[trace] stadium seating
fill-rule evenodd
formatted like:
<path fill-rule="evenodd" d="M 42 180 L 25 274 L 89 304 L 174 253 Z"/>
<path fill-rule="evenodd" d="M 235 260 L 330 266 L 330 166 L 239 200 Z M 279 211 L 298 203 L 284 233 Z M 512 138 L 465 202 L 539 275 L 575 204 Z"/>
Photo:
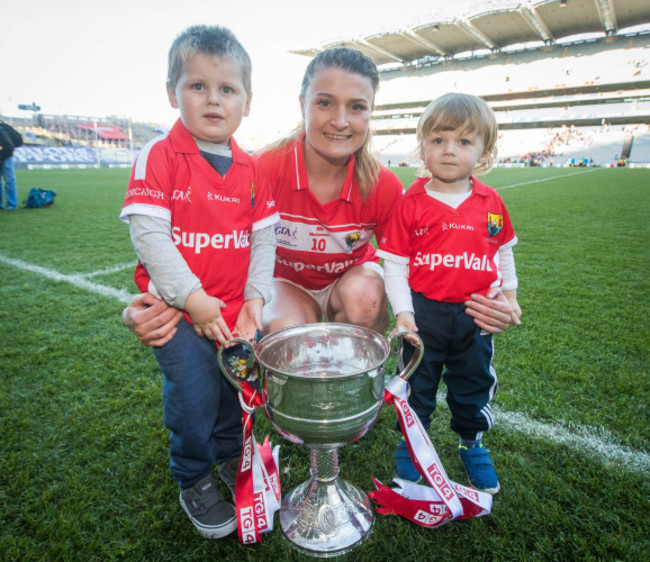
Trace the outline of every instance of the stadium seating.
<path fill-rule="evenodd" d="M 449 91 L 473 93 L 482 97 L 494 108 L 500 128 L 499 165 L 511 165 L 536 162 L 540 165 L 571 165 L 572 160 L 586 160 L 596 165 L 608 166 L 625 156 L 632 165 L 650 165 L 646 124 L 650 122 L 650 71 L 649 65 L 650 33 L 640 33 L 587 41 L 445 60 L 381 72 L 381 82 L 372 124 L 376 154 L 383 162 L 407 159 L 415 144 L 414 132 L 420 115 L 430 100 Z M 627 157 L 624 153 L 631 141 L 632 151 Z"/>

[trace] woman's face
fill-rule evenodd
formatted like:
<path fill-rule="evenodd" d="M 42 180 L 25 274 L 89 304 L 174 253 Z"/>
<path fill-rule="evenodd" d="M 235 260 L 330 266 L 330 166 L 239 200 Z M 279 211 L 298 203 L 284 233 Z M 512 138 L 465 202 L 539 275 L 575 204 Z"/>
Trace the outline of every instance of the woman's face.
<path fill-rule="evenodd" d="M 332 164 L 342 166 L 363 144 L 368 134 L 371 110 L 373 105 L 374 93 L 370 79 L 359 74 L 347 72 L 338 68 L 321 68 L 315 72 L 304 96 L 300 98 L 306 133 L 305 153 L 313 151 Z"/>

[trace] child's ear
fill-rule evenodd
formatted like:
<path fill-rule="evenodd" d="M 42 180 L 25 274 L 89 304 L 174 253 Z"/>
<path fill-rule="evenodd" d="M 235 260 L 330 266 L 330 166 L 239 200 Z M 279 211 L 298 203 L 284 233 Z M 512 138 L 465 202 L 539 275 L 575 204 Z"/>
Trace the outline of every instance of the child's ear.
<path fill-rule="evenodd" d="M 167 82 L 166 85 L 167 92 L 169 101 L 172 108 L 178 109 L 180 107 L 179 106 L 174 86 L 169 82 Z"/>
<path fill-rule="evenodd" d="M 252 91 L 247 93 L 247 97 L 244 109 L 243 116 L 247 117 L 249 115 L 250 111 L 251 104 L 252 98 Z"/>
<path fill-rule="evenodd" d="M 476 168 L 484 165 L 488 162 L 490 154 L 486 150 L 483 154 L 479 159 L 474 167 Z"/>

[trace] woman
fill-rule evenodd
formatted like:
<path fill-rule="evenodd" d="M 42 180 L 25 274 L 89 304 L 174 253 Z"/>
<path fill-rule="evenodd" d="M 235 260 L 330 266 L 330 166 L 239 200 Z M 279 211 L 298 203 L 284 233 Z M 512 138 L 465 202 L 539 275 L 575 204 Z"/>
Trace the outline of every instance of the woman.
<path fill-rule="evenodd" d="M 283 139 L 258 156 L 271 182 L 281 221 L 275 230 L 278 244 L 272 300 L 263 308 L 264 333 L 289 326 L 326 320 L 361 325 L 385 334 L 389 317 L 382 271 L 370 240 L 374 234 L 379 240 L 402 191 L 402 184 L 394 174 L 379 164 L 371 153 L 370 117 L 379 80 L 377 68 L 368 57 L 353 49 L 337 48 L 320 52 L 307 66 L 299 97 L 304 120 L 289 138 Z M 180 314 L 149 294 L 136 296 L 123 314 L 124 323 L 147 345 L 164 345 L 173 335 Z M 484 297 L 477 295 L 467 305 L 467 312 L 481 328 L 495 333 L 507 328 L 511 307 L 500 291 L 493 290 Z"/>

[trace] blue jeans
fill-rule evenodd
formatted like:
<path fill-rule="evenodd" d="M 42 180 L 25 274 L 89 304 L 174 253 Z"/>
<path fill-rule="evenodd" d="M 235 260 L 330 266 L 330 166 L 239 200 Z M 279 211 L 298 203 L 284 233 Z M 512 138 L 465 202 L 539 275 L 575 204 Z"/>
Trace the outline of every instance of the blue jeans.
<path fill-rule="evenodd" d="M 166 428 L 170 430 L 170 467 L 173 479 L 185 490 L 211 472 L 213 464 L 240 455 L 242 447 L 242 431 L 241 412 L 237 392 L 220 371 L 217 360 L 217 348 L 214 342 L 196 335 L 192 326 L 183 318 L 177 326 L 178 331 L 170 342 L 159 348 L 154 348 L 154 354 L 164 374 L 163 391 L 163 420 Z"/>
<path fill-rule="evenodd" d="M 2 179 L 0 179 L 0 208 L 2 208 L 4 199 L 2 191 L 2 182 L 4 179 L 4 187 L 6 194 L 6 208 L 14 210 L 17 208 L 17 190 L 13 157 L 10 157 L 2 162 L 1 171 Z"/>

